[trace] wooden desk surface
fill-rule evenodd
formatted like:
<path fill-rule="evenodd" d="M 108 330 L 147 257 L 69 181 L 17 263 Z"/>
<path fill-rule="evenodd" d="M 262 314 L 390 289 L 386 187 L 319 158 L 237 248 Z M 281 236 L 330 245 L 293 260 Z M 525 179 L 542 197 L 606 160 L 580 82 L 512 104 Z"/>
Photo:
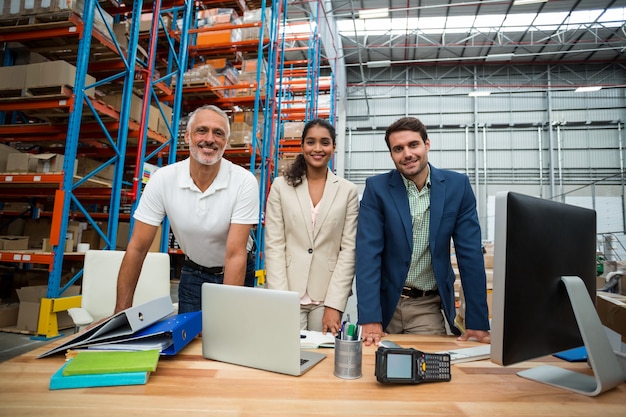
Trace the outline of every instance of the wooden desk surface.
<path fill-rule="evenodd" d="M 527 380 L 515 375 L 517 371 L 529 367 L 530 362 L 510 367 L 500 367 L 487 360 L 453 365 L 451 382 L 410 385 L 381 385 L 374 377 L 374 346 L 363 348 L 363 377 L 356 380 L 344 380 L 333 376 L 334 360 L 332 349 L 323 349 L 329 356 L 300 378 L 203 359 L 201 352 L 201 340 L 196 339 L 175 358 L 162 358 L 146 385 L 49 391 L 48 387 L 50 376 L 63 364 L 63 354 L 36 360 L 37 355 L 49 349 L 50 345 L 0 364 L 0 416 L 35 416 L 39 417 L 104 416 L 114 417 L 131 416 L 274 416 L 419 416 L 549 416 L 626 417 L 626 383 L 597 397 L 588 397 Z M 451 337 L 394 335 L 387 338 L 405 347 L 414 347 L 427 352 L 434 352 L 460 346 L 467 347 L 476 343 L 460 343 Z M 548 357 L 545 362 L 557 361 L 570 369 L 589 370 L 584 363 L 567 363 Z"/>

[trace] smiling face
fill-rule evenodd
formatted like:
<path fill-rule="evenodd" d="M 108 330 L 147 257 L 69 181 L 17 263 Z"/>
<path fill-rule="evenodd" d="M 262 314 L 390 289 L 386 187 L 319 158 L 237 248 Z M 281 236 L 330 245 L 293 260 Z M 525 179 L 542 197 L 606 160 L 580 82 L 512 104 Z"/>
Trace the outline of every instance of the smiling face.
<path fill-rule="evenodd" d="M 185 141 L 189 146 L 191 156 L 194 160 L 203 165 L 214 165 L 220 161 L 224 153 L 227 142 L 229 129 L 228 121 L 221 115 L 214 111 L 207 109 L 201 109 L 193 117 L 185 134 Z"/>
<path fill-rule="evenodd" d="M 428 152 L 430 148 L 430 143 L 429 139 L 423 140 L 421 135 L 417 132 L 409 130 L 402 130 L 391 133 L 389 137 L 389 144 L 391 156 L 398 171 L 407 178 L 415 182 L 419 188 L 424 185 L 428 174 Z"/>
<path fill-rule="evenodd" d="M 318 169 L 326 168 L 335 150 L 335 145 L 329 131 L 324 127 L 318 125 L 314 125 L 309 128 L 302 142 L 302 152 L 308 167 Z"/>

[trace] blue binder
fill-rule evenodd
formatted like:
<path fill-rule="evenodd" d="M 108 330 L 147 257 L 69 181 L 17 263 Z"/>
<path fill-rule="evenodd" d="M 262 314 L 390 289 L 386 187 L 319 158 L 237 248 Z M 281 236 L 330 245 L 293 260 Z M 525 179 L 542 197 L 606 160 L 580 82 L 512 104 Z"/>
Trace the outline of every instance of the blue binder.
<path fill-rule="evenodd" d="M 201 332 L 202 326 L 202 316 L 200 311 L 197 312 L 183 313 L 168 317 L 157 322 L 131 335 L 111 341 L 87 345 L 88 349 L 131 350 L 160 349 L 161 355 L 171 356 L 176 354 Z"/>

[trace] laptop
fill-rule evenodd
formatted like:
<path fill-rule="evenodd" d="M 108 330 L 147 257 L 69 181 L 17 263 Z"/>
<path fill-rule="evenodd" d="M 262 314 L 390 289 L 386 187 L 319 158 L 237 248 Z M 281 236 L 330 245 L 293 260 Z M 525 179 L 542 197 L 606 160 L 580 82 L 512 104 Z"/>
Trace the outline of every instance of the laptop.
<path fill-rule="evenodd" d="M 208 283 L 203 283 L 202 288 L 202 352 L 204 358 L 280 373 L 297 376 L 301 375 L 325 358 L 326 354 L 300 349 L 300 298 L 296 292 Z"/>

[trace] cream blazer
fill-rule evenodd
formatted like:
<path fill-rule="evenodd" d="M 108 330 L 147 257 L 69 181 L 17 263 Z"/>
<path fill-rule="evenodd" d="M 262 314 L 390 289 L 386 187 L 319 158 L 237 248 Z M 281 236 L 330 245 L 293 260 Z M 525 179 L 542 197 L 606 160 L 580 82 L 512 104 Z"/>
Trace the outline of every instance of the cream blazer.
<path fill-rule="evenodd" d="M 273 182 L 266 204 L 265 227 L 265 243 L 264 250 L 267 287 L 273 289 L 296 291 L 302 297 L 306 291 L 312 300 L 323 301 L 325 305 L 343 312 L 351 291 L 355 268 L 355 243 L 358 208 L 358 193 L 356 185 L 335 175 L 329 169 L 316 223 L 315 230 L 312 230 L 311 201 L 306 178 L 295 188 L 287 184 L 284 177 L 277 177 Z"/>

